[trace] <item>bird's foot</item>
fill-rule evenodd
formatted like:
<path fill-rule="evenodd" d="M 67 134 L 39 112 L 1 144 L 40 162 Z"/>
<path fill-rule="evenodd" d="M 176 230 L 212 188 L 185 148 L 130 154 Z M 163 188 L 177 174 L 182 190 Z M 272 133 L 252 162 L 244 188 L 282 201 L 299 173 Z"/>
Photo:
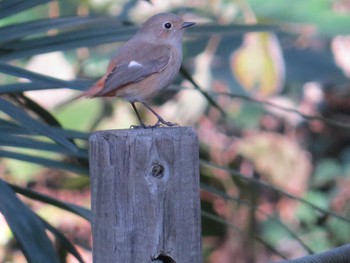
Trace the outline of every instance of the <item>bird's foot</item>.
<path fill-rule="evenodd" d="M 180 127 L 180 125 L 176 123 L 169 122 L 165 121 L 167 122 L 160 122 L 162 123 L 158 125 L 160 126 L 175 127 Z"/>
<path fill-rule="evenodd" d="M 159 119 L 156 124 L 152 125 L 146 125 L 143 123 L 140 124 L 142 125 L 131 125 L 130 128 L 135 129 L 152 129 L 162 127 L 179 127 L 180 125 L 176 123 L 168 122 L 163 119 Z"/>
<path fill-rule="evenodd" d="M 157 125 L 159 127 L 163 126 L 172 127 L 177 127 L 181 126 L 179 124 L 166 121 L 162 118 L 159 115 L 158 120 L 158 122 L 154 125 Z"/>

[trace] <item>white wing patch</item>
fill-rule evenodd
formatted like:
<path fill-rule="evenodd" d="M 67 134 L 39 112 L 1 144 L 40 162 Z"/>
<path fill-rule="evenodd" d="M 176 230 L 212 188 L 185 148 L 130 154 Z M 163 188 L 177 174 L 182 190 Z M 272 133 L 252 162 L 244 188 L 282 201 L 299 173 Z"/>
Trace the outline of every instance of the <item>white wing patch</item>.
<path fill-rule="evenodd" d="M 133 68 L 138 67 L 143 67 L 143 65 L 136 61 L 132 60 L 128 65 L 128 69 L 129 68 L 135 67 Z"/>

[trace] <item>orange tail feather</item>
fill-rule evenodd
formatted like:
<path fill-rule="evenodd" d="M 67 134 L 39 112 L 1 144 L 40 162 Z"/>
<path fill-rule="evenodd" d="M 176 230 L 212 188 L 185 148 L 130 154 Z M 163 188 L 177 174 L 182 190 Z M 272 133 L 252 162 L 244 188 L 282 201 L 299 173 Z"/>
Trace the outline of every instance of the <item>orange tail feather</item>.
<path fill-rule="evenodd" d="M 105 76 L 103 77 L 92 85 L 92 86 L 85 91 L 78 95 L 70 99 L 66 102 L 69 103 L 73 101 L 74 101 L 83 97 L 87 97 L 91 98 L 95 96 L 98 93 L 104 88 L 105 80 L 106 77 Z"/>

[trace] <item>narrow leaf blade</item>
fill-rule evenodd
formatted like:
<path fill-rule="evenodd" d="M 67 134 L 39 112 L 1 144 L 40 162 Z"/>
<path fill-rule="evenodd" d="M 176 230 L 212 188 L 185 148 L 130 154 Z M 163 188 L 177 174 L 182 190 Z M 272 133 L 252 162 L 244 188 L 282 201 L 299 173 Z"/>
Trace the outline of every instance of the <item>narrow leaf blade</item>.
<path fill-rule="evenodd" d="M 54 131 L 48 126 L 33 118 L 21 109 L 4 99 L 0 98 L 0 110 L 22 124 L 24 126 L 27 128 L 35 131 L 50 138 L 56 142 L 66 147 L 74 152 L 77 151 L 77 147 L 60 133 Z"/>
<path fill-rule="evenodd" d="M 52 0 L 32 0 L 28 1 L 18 0 L 3 0 L 1 1 L 0 2 L 0 18 L 3 18 L 20 12 L 34 7 L 51 1 Z"/>
<path fill-rule="evenodd" d="M 45 262 L 60 263 L 52 243 L 45 232 L 45 227 L 35 214 L 25 205 L 20 201 L 13 191 L 4 181 L 0 179 L 0 209 L 16 238 L 20 244 L 28 261 L 38 263 L 47 263 Z"/>
<path fill-rule="evenodd" d="M 39 193 L 35 191 L 17 186 L 16 185 L 8 184 L 15 192 L 25 196 L 29 198 L 49 204 L 73 213 L 84 218 L 90 222 L 91 222 L 92 216 L 91 211 L 86 208 L 73 204 L 65 202 L 59 200 L 43 194 Z"/>
<path fill-rule="evenodd" d="M 86 167 L 76 165 L 68 163 L 61 161 L 54 160 L 41 157 L 34 156 L 10 151 L 0 150 L 0 157 L 9 158 L 18 160 L 32 163 L 42 165 L 48 167 L 65 170 L 77 173 L 84 174 L 88 175 L 88 168 Z"/>
<path fill-rule="evenodd" d="M 79 263 L 84 263 L 84 261 L 81 256 L 80 254 L 71 242 L 58 230 L 47 222 L 45 220 L 41 219 L 41 220 L 47 229 L 55 236 L 56 240 L 58 240 L 63 248 L 71 254 L 77 259 Z"/>

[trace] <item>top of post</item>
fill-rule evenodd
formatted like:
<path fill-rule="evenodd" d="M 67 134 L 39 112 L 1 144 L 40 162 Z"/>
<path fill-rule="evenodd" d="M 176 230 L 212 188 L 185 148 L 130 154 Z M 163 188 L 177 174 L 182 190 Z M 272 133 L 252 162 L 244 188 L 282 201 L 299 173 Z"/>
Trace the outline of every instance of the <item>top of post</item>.
<path fill-rule="evenodd" d="M 169 136 L 173 137 L 184 136 L 193 136 L 198 137 L 193 127 L 185 126 L 187 127 L 166 127 L 150 129 L 145 129 L 141 128 L 135 129 L 122 129 L 106 130 L 96 131 L 92 133 L 89 140 L 92 141 L 101 139 L 101 137 L 106 139 L 111 136 L 115 137 L 119 137 L 144 136 Z"/>

